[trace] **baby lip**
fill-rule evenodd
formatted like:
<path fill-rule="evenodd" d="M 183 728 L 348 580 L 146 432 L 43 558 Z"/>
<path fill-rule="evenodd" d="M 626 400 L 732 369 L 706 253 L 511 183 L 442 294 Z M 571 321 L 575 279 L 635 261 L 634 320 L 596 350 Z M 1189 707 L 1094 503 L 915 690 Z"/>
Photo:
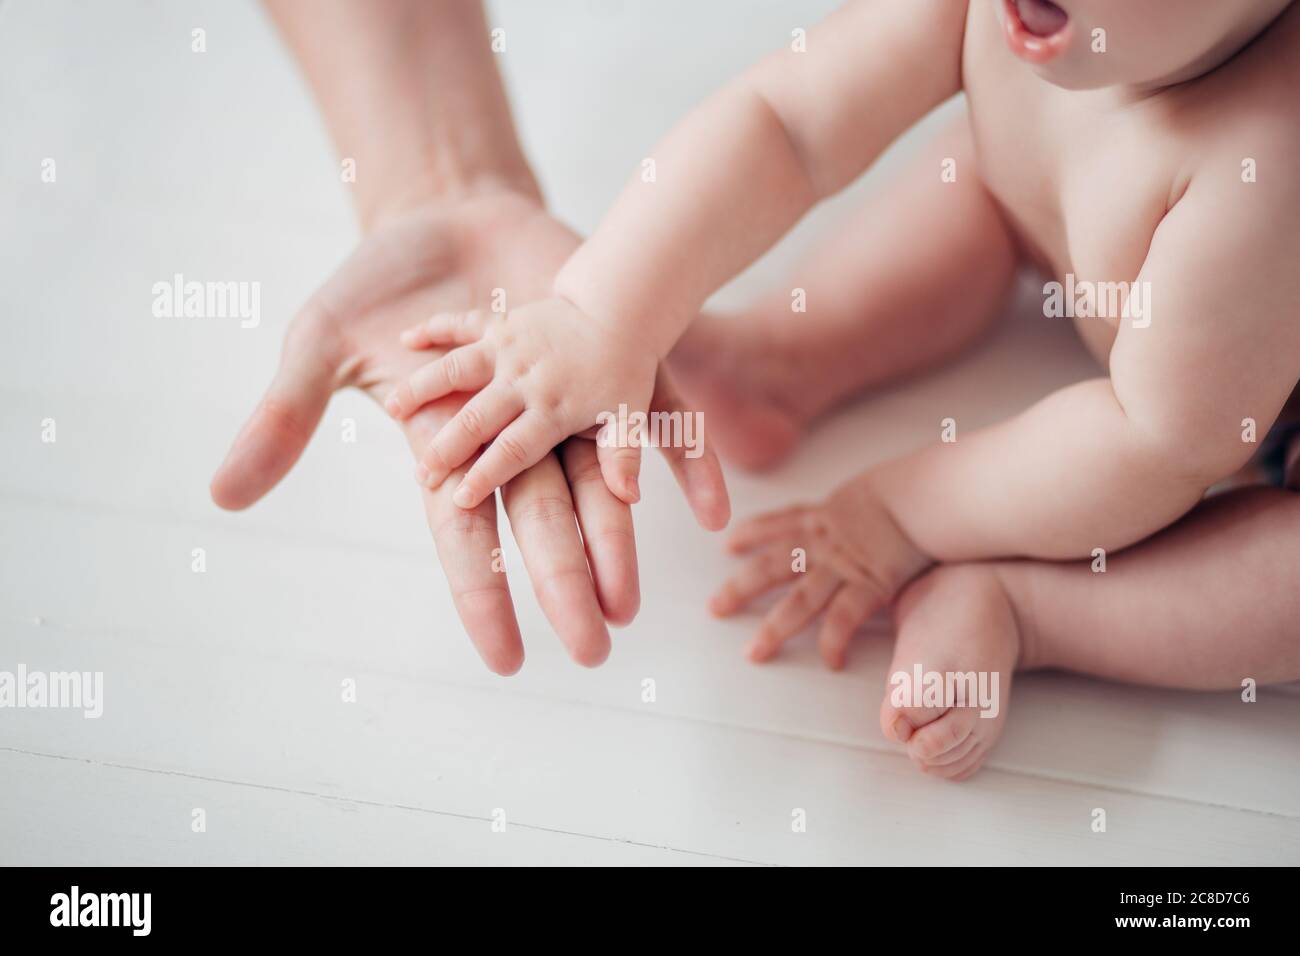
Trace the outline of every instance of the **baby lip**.
<path fill-rule="evenodd" d="M 1014 11 L 1021 24 L 1029 34 L 1042 38 L 1050 37 L 1062 30 L 1070 18 L 1065 11 L 1050 0 L 1013 0 Z"/>
<path fill-rule="evenodd" d="M 1041 66 L 1050 62 L 1063 54 L 1071 42 L 1072 29 L 1069 15 L 1056 4 L 1046 0 L 1002 0 L 1004 35 L 1009 48 L 1016 57 L 1028 63 Z M 1051 31 L 1042 35 L 1029 29 L 1031 22 L 1035 31 Z"/>

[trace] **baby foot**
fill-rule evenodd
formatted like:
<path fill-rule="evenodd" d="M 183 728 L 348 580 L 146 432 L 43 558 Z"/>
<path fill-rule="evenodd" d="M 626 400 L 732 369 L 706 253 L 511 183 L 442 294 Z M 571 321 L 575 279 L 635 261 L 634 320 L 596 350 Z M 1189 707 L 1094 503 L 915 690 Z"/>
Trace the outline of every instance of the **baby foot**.
<path fill-rule="evenodd" d="M 703 315 L 677 344 L 666 362 L 674 383 L 691 409 L 702 411 L 708 439 L 723 458 L 747 470 L 761 470 L 776 465 L 792 451 L 801 436 L 805 420 L 788 394 L 791 390 L 777 370 L 782 357 L 764 338 L 759 323 L 744 316 Z"/>
<path fill-rule="evenodd" d="M 1004 724 L 1012 676 L 1020 654 L 1020 639 L 1014 610 L 993 568 L 987 565 L 942 565 L 911 584 L 896 603 L 895 618 L 898 634 L 879 720 L 884 736 L 905 745 L 909 756 L 922 772 L 952 780 L 963 780 L 975 773 L 999 737 Z M 941 678 L 943 692 L 926 695 L 927 686 L 936 691 Z"/>

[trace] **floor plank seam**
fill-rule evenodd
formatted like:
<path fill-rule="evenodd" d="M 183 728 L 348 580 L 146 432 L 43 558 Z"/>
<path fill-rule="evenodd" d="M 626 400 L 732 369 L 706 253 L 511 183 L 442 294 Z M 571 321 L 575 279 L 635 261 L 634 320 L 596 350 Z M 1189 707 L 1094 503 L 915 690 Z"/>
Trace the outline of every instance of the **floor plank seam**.
<path fill-rule="evenodd" d="M 888 744 L 830 736 L 822 737 L 801 733 L 660 710 L 652 711 L 595 700 L 552 696 L 544 693 L 398 672 L 371 670 L 372 674 L 391 680 L 427 684 L 463 692 L 507 696 L 573 708 L 594 708 L 624 715 L 669 721 L 773 738 L 804 744 L 830 746 L 856 752 L 907 760 L 907 756 Z M 1290 820 L 1300 820 L 1300 812 L 1295 813 L 1195 799 L 1161 790 L 1148 791 L 1109 782 L 1094 781 L 1080 777 L 1039 772 L 999 764 L 995 755 L 991 756 L 984 769 L 1023 778 L 1179 802 L 1194 806 L 1213 807 Z M 177 646 L 159 639 L 145 631 L 121 631 L 87 628 L 85 632 L 115 635 L 130 634 L 144 638 L 147 643 L 172 649 Z M 286 655 L 258 651 L 258 657 L 289 662 L 296 660 Z M 67 759 L 92 759 L 69 756 Z"/>
<path fill-rule="evenodd" d="M 441 817 L 492 824 L 492 818 L 419 806 L 332 794 L 284 786 L 210 776 L 186 771 L 152 768 L 65 754 L 58 754 L 4 746 L 0 752 L 26 757 L 82 763 L 95 767 L 131 772 L 175 777 L 234 787 L 239 787 L 320 799 L 342 804 L 425 814 Z M 527 830 L 681 854 L 726 862 L 773 867 L 779 864 L 624 838 L 605 836 L 510 820 L 509 826 Z"/>
<path fill-rule="evenodd" d="M 823 737 L 677 713 L 654 712 L 597 701 L 551 696 L 537 692 L 513 690 L 435 677 L 414 678 L 408 673 L 387 673 L 381 670 L 373 672 L 390 679 L 423 682 L 468 692 L 499 693 L 539 701 L 578 707 L 593 707 L 624 714 L 650 717 L 761 735 L 803 743 L 829 745 L 854 751 L 900 758 L 905 756 L 888 745 L 829 736 Z M 401 563 L 414 563 L 413 552 L 359 544 L 345 539 L 325 538 L 315 541 L 273 530 L 259 529 L 232 529 L 217 522 L 191 518 L 164 511 L 107 506 L 89 502 L 42 498 L 5 491 L 0 493 L 0 502 L 10 499 L 68 511 L 140 518 L 155 524 L 171 522 L 202 528 L 212 528 L 238 536 L 300 542 L 337 551 L 362 551 L 373 557 L 406 559 Z M 1196 806 L 1208 806 L 1285 819 L 1300 819 L 1300 814 L 1193 799 L 1165 791 L 1141 789 L 1065 775 L 1060 776 L 999 765 L 993 756 L 985 767 L 1008 775 L 1148 797 L 1172 800 Z M 91 628 L 77 628 L 86 632 L 116 635 L 138 635 L 154 646 L 177 647 L 146 632 Z M 887 629 L 874 624 L 865 629 L 866 634 L 887 633 Z M 1278 688 L 1289 697 L 1295 696 L 1297 689 L 1283 685 Z M 285 655 L 267 655 L 262 656 L 289 660 Z"/>
<path fill-rule="evenodd" d="M 1133 797 L 1173 802 L 1190 807 L 1217 809 L 1291 822 L 1300 821 L 1300 814 L 1192 798 L 1165 791 L 1147 791 L 1114 783 L 1093 781 L 1064 775 L 1060 776 L 1001 765 L 990 760 L 984 767 L 984 771 L 1061 786 L 1104 791 Z M 886 746 L 878 747 L 873 745 L 750 727 L 702 718 L 670 714 L 653 714 L 607 705 L 595 704 L 616 712 L 694 724 L 807 744 L 829 746 L 907 761 L 907 756 Z M 71 754 L 60 754 L 0 746 L 0 751 L 32 756 L 83 762 L 139 772 L 183 776 L 275 790 L 280 789 L 361 803 L 373 803 L 348 797 L 334 797 L 309 791 L 298 791 L 273 785 L 206 777 L 186 771 L 158 769 L 119 763 Z M 527 694 L 536 699 L 578 707 L 594 706 L 589 703 L 554 699 L 534 694 Z M 759 863 L 736 858 L 735 862 Z M 442 682 L 463 689 L 475 689 Z"/>
<path fill-rule="evenodd" d="M 1189 806 L 1225 810 L 1292 822 L 1300 822 L 1300 813 L 1294 813 L 1228 804 L 1212 800 L 1200 800 L 1164 791 L 1146 791 L 1115 783 L 1095 783 L 1084 779 L 1040 773 L 1034 771 L 1008 767 L 1000 767 L 987 762 L 983 768 L 1027 778 L 1092 789 L 1100 789 L 1124 795 L 1166 800 Z"/>

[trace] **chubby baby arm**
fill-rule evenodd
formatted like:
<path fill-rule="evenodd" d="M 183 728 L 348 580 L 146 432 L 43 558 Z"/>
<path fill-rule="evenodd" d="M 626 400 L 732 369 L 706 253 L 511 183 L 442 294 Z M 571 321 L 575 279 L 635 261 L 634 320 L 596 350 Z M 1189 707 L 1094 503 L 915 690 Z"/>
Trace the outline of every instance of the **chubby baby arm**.
<path fill-rule="evenodd" d="M 958 432 L 956 443 L 939 443 L 874 470 L 872 481 L 893 517 L 922 551 L 937 560 L 953 561 L 1012 556 L 1064 559 L 1090 556 L 1094 548 L 1119 549 L 1164 528 L 1196 504 L 1208 487 L 1239 469 L 1254 454 L 1247 419 L 1261 437 L 1286 403 L 1300 372 L 1300 287 L 1293 265 L 1300 256 L 1300 235 L 1294 228 L 1300 195 L 1289 174 L 1277 176 L 1272 185 L 1242 183 L 1231 157 L 1220 157 L 1197 175 L 1157 228 L 1139 277 L 1149 308 L 1143 317 L 1123 318 L 1110 357 L 1110 378 L 1082 382 L 1054 393 L 1015 419 L 981 431 Z"/>
<path fill-rule="evenodd" d="M 966 6 L 961 0 L 854 0 L 808 32 L 805 48 L 784 50 L 767 57 L 698 106 L 646 156 L 647 165 L 631 180 L 589 241 L 579 248 L 557 276 L 555 291 L 590 314 L 640 326 L 664 355 L 713 292 L 764 253 L 818 201 L 841 190 L 863 172 L 897 136 L 960 89 L 960 61 Z"/>
<path fill-rule="evenodd" d="M 820 652 L 831 667 L 839 667 L 855 629 L 932 563 L 1010 557 L 1065 559 L 1090 556 L 1094 548 L 1119 549 L 1163 528 L 1197 503 L 1209 486 L 1236 471 L 1256 450 L 1243 419 L 1253 419 L 1261 435 L 1286 402 L 1300 374 L 1300 279 L 1291 266 L 1300 256 L 1300 235 L 1292 226 L 1300 212 L 1300 191 L 1284 182 L 1271 191 L 1240 195 L 1230 162 L 1227 175 L 1194 181 L 1159 226 L 1138 280 L 1149 284 L 1149 315 L 1123 320 L 1110 357 L 1111 377 L 1078 383 L 1052 394 L 1016 418 L 987 429 L 957 432 L 957 438 L 865 471 L 819 505 L 789 509 L 745 521 L 734 533 L 731 550 L 745 557 L 738 570 L 713 598 L 711 608 L 718 615 L 733 615 L 778 586 L 793 585 L 767 614 L 748 650 L 754 659 L 768 659 L 790 637 L 818 620 Z"/>
<path fill-rule="evenodd" d="M 652 151 L 653 177 L 638 171 L 589 241 L 580 247 L 556 276 L 554 299 L 513 311 L 505 317 L 436 318 L 422 334 L 424 344 L 463 346 L 415 374 L 393 398 L 391 411 L 399 416 L 452 390 L 480 392 L 440 433 L 424 458 L 421 480 L 436 485 L 485 443 L 492 443 L 465 476 L 454 500 L 470 508 L 566 437 L 593 429 L 599 412 L 645 412 L 657 368 L 709 295 L 769 248 L 817 201 L 850 183 L 899 133 L 960 88 L 959 67 L 965 4 L 952 0 L 924 0 L 903 5 L 887 0 L 856 0 L 809 33 L 806 52 L 790 50 L 770 57 L 699 106 Z M 602 452 L 602 472 L 613 494 L 634 501 L 638 454 L 627 449 Z"/>

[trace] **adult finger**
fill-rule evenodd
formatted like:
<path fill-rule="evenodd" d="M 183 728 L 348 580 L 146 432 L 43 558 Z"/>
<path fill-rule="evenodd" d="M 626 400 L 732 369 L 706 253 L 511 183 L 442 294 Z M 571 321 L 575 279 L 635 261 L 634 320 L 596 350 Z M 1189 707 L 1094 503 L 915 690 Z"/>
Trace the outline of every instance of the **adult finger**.
<path fill-rule="evenodd" d="M 439 559 L 447 579 L 455 608 L 470 639 L 488 668 L 503 676 L 515 673 L 524 663 L 524 649 L 501 555 L 495 498 L 490 498 L 471 510 L 461 509 L 451 501 L 453 482 L 446 482 L 435 489 L 421 488 L 420 493 Z M 426 409 L 408 421 L 404 430 L 413 452 L 424 446 L 445 416 L 441 410 Z"/>
<path fill-rule="evenodd" d="M 684 442 L 679 446 L 661 446 L 675 479 L 685 495 L 698 523 L 707 530 L 720 530 L 727 525 L 731 513 L 729 497 L 721 464 L 711 445 L 704 438 L 703 416 L 686 408 L 665 370 L 660 368 L 650 409 L 668 413 L 679 412 L 683 417 L 683 438 L 687 435 L 687 416 L 692 416 L 691 443 Z"/>
<path fill-rule="evenodd" d="M 570 488 L 588 562 L 599 602 L 607 621 L 617 625 L 629 623 L 637 614 L 640 599 L 637 560 L 631 507 L 612 494 L 606 486 L 596 454 L 594 442 L 574 437 L 560 447 L 560 459 Z"/>
<path fill-rule="evenodd" d="M 293 467 L 318 424 L 332 392 L 346 383 L 343 371 L 352 356 L 339 320 L 361 314 L 402 290 L 408 276 L 419 271 L 431 282 L 454 264 L 451 223 L 437 218 L 407 222 L 361 244 L 337 269 L 290 324 L 282 348 L 280 366 L 263 399 L 234 442 L 210 484 L 211 496 L 220 507 L 236 510 L 248 507 L 268 492 Z"/>
<path fill-rule="evenodd" d="M 226 510 L 242 510 L 263 497 L 295 464 L 315 430 L 338 383 L 334 341 L 330 323 L 314 311 L 305 311 L 291 324 L 283 344 L 280 365 L 264 397 L 235 440 L 211 481 L 210 492 L 215 503 Z"/>
<path fill-rule="evenodd" d="M 542 610 L 574 660 L 585 666 L 596 667 L 608 657 L 610 640 L 575 519 L 574 506 L 565 477 L 555 456 L 548 456 L 501 489 L 504 505 L 535 593 Z"/>

